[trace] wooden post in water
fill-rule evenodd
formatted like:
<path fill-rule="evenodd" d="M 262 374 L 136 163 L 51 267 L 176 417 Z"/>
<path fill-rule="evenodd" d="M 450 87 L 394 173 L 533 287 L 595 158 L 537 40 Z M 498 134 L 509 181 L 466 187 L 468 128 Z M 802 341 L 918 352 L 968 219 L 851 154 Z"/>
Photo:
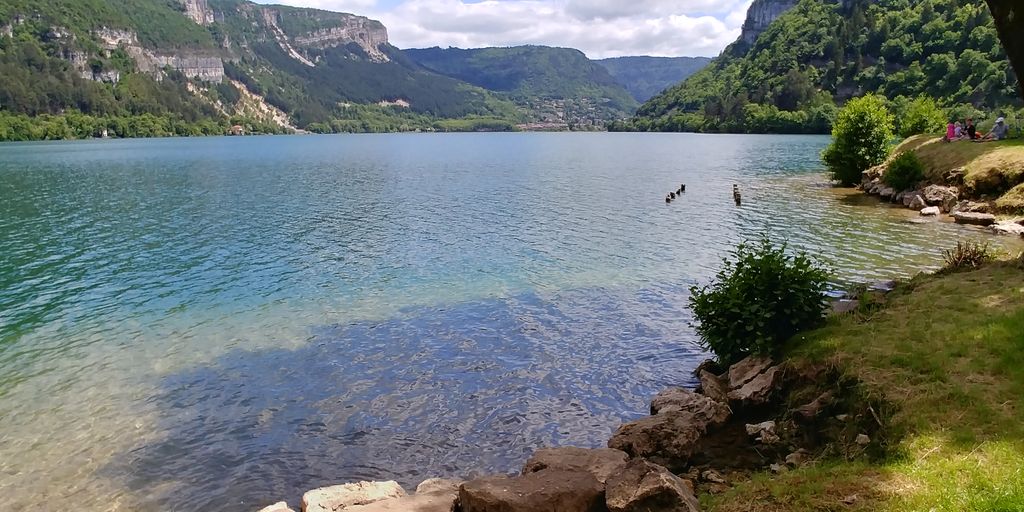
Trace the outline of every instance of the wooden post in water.
<path fill-rule="evenodd" d="M 741 206 L 742 200 L 742 198 L 738 185 L 734 184 L 733 187 L 733 194 L 735 202 L 737 206 Z"/>
<path fill-rule="evenodd" d="M 686 186 L 685 184 L 681 184 L 680 191 L 681 193 L 685 193 L 686 191 Z"/>

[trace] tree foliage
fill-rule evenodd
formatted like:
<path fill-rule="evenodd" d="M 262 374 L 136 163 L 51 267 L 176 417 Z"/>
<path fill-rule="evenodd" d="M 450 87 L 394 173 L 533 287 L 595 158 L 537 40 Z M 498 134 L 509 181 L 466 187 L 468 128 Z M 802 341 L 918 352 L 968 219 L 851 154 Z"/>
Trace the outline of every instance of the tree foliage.
<path fill-rule="evenodd" d="M 752 46 L 738 41 L 700 72 L 642 105 L 632 123 L 617 127 L 624 129 L 752 132 L 765 131 L 797 131 L 783 123 L 765 125 L 756 117 L 749 117 L 748 104 L 777 108 L 780 113 L 806 112 L 809 120 L 826 105 L 840 103 L 872 91 L 888 98 L 929 96 L 942 107 L 967 103 L 989 111 L 1008 110 L 1020 105 L 1016 80 L 999 39 L 991 14 L 982 3 L 959 0 L 893 0 L 838 2 L 819 0 L 801 0 L 799 4 L 770 25 Z M 828 133 L 828 126 L 818 132 Z"/>
<path fill-rule="evenodd" d="M 766 237 L 757 242 L 740 244 L 731 256 L 723 261 L 723 266 L 712 283 L 702 287 L 691 287 L 690 305 L 698 321 L 696 329 L 705 347 L 715 354 L 724 366 L 734 363 L 751 354 L 771 355 L 777 352 L 781 345 L 798 332 L 818 325 L 822 320 L 826 304 L 824 295 L 828 281 L 828 271 L 802 252 L 795 255 L 787 254 L 787 245 L 776 246 Z"/>
<path fill-rule="evenodd" d="M 832 130 L 833 141 L 821 156 L 831 172 L 835 180 L 849 187 L 860 182 L 862 172 L 883 162 L 887 155 L 894 137 L 893 128 L 893 117 L 886 106 L 884 99 L 876 95 L 868 95 L 849 101 L 839 113 Z"/>

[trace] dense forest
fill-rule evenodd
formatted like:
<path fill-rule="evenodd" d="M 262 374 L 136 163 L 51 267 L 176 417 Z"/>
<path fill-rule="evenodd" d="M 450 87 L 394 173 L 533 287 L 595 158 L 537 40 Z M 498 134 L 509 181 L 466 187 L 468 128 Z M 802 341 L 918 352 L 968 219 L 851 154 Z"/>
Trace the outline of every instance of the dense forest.
<path fill-rule="evenodd" d="M 990 13 L 984 2 L 969 0 L 856 0 L 842 4 L 827 0 L 801 0 L 798 5 L 771 24 L 752 46 L 740 41 L 726 49 L 711 65 L 643 105 L 634 119 L 611 128 L 647 131 L 691 131 L 828 133 L 838 104 L 871 91 L 890 99 L 897 108 L 911 104 L 910 99 L 925 95 L 935 99 L 943 108 L 979 115 L 983 112 L 1009 113 L 1021 107 L 1016 80 L 999 39 Z"/>

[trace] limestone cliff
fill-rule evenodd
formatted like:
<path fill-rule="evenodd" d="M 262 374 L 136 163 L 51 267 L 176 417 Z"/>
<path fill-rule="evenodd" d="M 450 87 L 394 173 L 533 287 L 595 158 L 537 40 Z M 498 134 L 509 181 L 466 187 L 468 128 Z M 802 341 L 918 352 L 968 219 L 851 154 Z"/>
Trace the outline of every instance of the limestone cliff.
<path fill-rule="evenodd" d="M 768 27 L 773 22 L 797 4 L 799 0 L 755 0 L 752 4 L 747 13 L 747 17 L 742 28 L 741 40 L 748 45 L 752 45 L 757 39 Z"/>
<path fill-rule="evenodd" d="M 379 22 L 365 17 L 350 14 L 311 10 L 285 10 L 275 7 L 266 7 L 261 9 L 261 16 L 267 28 L 284 51 L 297 60 L 308 65 L 315 65 L 301 50 L 317 50 L 347 45 L 353 43 L 357 45 L 375 62 L 385 62 L 389 60 L 383 49 L 388 43 L 387 29 Z M 312 29 L 296 30 L 293 26 L 316 26 Z"/>
<path fill-rule="evenodd" d="M 178 0 L 184 9 L 184 14 L 197 24 L 206 26 L 214 23 L 214 13 L 208 4 L 208 0 Z"/>
<path fill-rule="evenodd" d="M 296 44 L 303 47 L 318 48 L 325 48 L 334 47 L 351 43 L 357 43 L 374 61 L 388 61 L 387 56 L 380 49 L 388 43 L 388 35 L 385 27 L 376 22 L 363 17 L 350 15 L 343 26 L 317 30 L 306 35 L 295 38 Z"/>
<path fill-rule="evenodd" d="M 106 28 L 101 28 L 94 32 L 103 49 L 108 51 L 118 48 L 124 49 L 134 60 L 139 71 L 156 76 L 160 74 L 165 67 L 175 69 L 190 78 L 217 83 L 222 81 L 224 76 L 224 66 L 221 56 L 211 51 L 189 50 L 182 50 L 167 52 L 153 50 L 143 47 L 139 42 L 135 31 Z M 98 77 L 109 81 L 107 77 Z"/>

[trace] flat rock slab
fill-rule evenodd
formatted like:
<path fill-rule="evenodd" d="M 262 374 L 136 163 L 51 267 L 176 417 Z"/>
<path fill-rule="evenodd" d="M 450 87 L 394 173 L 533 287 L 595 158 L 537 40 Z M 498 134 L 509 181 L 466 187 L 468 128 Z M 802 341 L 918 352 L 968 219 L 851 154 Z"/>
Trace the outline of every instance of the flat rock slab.
<path fill-rule="evenodd" d="M 436 478 L 433 478 L 422 481 L 416 488 L 416 494 L 439 493 L 452 493 L 457 494 L 459 488 L 464 481 L 462 480 Z"/>
<path fill-rule="evenodd" d="M 289 507 L 287 503 L 282 501 L 266 507 L 262 508 L 257 512 L 294 512 L 294 510 Z"/>
<path fill-rule="evenodd" d="M 448 493 L 428 493 L 379 501 L 369 504 L 352 506 L 343 508 L 342 512 L 451 512 L 455 510 L 458 497 L 458 490 Z"/>
<path fill-rule="evenodd" d="M 1004 221 L 993 224 L 989 228 L 996 234 L 1001 235 L 1024 236 L 1024 225 L 1009 221 Z"/>
<path fill-rule="evenodd" d="M 728 390 L 722 379 L 707 370 L 699 370 L 698 377 L 701 384 L 701 390 L 704 395 L 718 402 L 727 403 L 729 398 L 727 396 Z"/>
<path fill-rule="evenodd" d="M 608 480 L 606 492 L 606 504 L 610 512 L 700 512 L 700 505 L 689 486 L 681 479 L 664 468 L 638 458 L 630 462 L 623 471 Z"/>
<path fill-rule="evenodd" d="M 606 482 L 610 476 L 618 472 L 626 465 L 628 456 L 625 452 L 615 449 L 586 449 L 574 447 L 563 447 L 561 448 L 547 448 L 536 451 L 527 462 L 522 470 L 523 474 L 533 473 L 549 469 L 567 471 L 582 471 L 590 473 L 602 484 Z"/>
<path fill-rule="evenodd" d="M 996 219 L 994 215 L 986 213 L 962 212 L 955 212 L 953 216 L 956 223 L 972 225 L 989 226 L 996 223 Z"/>
<path fill-rule="evenodd" d="M 930 207 L 923 208 L 919 211 L 921 216 L 936 216 L 940 215 L 941 211 L 940 207 L 936 206 L 932 206 Z"/>
<path fill-rule="evenodd" d="M 304 494 L 302 500 L 302 512 L 333 512 L 359 505 L 364 505 L 389 499 L 405 497 L 407 494 L 399 484 L 393 481 L 385 482 L 359 482 L 315 489 Z"/>
<path fill-rule="evenodd" d="M 780 366 L 775 366 L 769 368 L 739 388 L 729 392 L 728 396 L 731 401 L 738 402 L 744 406 L 761 405 L 769 402 L 779 386 L 783 372 Z"/>
<path fill-rule="evenodd" d="M 498 476 L 479 479 L 464 483 L 460 488 L 459 499 L 462 512 L 601 512 L 605 510 L 604 495 L 604 485 L 588 472 L 547 469 L 515 477 Z"/>
<path fill-rule="evenodd" d="M 652 401 L 650 407 L 651 415 L 675 411 L 682 411 L 692 413 L 703 423 L 719 425 L 725 423 L 731 415 L 731 411 L 728 406 L 709 397 L 683 388 L 669 388 L 658 394 Z"/>
<path fill-rule="evenodd" d="M 772 366 L 772 362 L 770 358 L 762 356 L 750 356 L 731 366 L 728 371 L 728 386 L 730 390 L 740 388 Z"/>

